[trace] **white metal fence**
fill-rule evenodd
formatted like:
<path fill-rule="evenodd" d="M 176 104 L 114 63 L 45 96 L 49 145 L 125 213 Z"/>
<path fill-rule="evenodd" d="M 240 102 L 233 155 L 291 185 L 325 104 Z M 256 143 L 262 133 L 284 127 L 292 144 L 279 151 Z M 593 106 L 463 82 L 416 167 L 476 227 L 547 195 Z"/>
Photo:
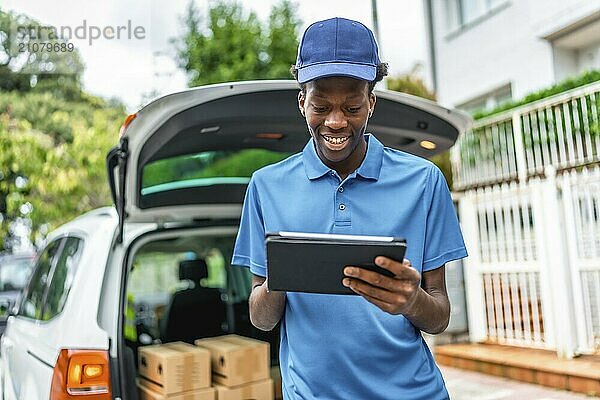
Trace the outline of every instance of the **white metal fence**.
<path fill-rule="evenodd" d="M 523 345 L 534 347 L 545 347 L 544 325 L 539 281 L 539 272 L 492 273 L 482 273 L 486 309 L 486 325 L 488 336 L 488 340 L 497 342 L 502 344 Z"/>
<path fill-rule="evenodd" d="M 478 121 L 471 130 L 458 139 L 453 149 L 453 169 L 454 189 L 463 190 L 474 187 L 519 179 L 523 180 L 532 175 L 543 173 L 545 167 L 551 165 L 560 170 L 600 161 L 600 81 L 488 118 Z"/>
<path fill-rule="evenodd" d="M 470 257 L 465 262 L 465 275 L 470 334 L 473 340 L 551 349 L 566 357 L 581 353 L 600 353 L 600 81 L 476 123 L 474 129 L 459 138 L 452 154 L 455 187 L 460 193 L 459 212 Z"/>
<path fill-rule="evenodd" d="M 553 301 L 548 298 L 549 286 L 538 250 L 544 246 L 544 233 L 540 229 L 540 208 L 534 206 L 540 197 L 539 186 L 521 186 L 515 183 L 508 183 L 467 191 L 458 203 L 465 237 L 469 251 L 469 257 L 466 261 L 465 272 L 467 289 L 470 332 L 476 339 L 497 343 L 551 349 L 555 348 L 552 331 L 552 312 L 549 308 Z"/>
<path fill-rule="evenodd" d="M 556 180 L 562 195 L 564 214 L 569 260 L 574 296 L 573 302 L 578 335 L 577 339 L 579 352 L 600 352 L 600 167 L 596 166 L 592 168 L 583 168 L 580 172 L 572 171 L 565 173 Z"/>

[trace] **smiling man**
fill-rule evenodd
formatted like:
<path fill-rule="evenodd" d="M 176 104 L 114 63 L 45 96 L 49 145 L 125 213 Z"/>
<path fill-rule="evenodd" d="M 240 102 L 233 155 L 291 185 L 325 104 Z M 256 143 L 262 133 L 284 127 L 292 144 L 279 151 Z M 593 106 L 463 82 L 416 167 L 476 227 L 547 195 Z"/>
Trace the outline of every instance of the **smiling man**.
<path fill-rule="evenodd" d="M 299 94 L 299 100 L 300 112 L 305 116 L 310 133 L 314 141 L 315 148 L 318 156 L 324 164 L 337 172 L 343 180 L 360 165 L 366 153 L 367 145 L 364 135 L 368 118 L 371 114 L 375 104 L 375 96 L 368 88 L 367 82 L 351 78 L 334 76 L 325 77 L 307 84 Z"/>
<path fill-rule="evenodd" d="M 448 325 L 450 308 L 445 285 L 445 263 L 467 255 L 448 188 L 441 172 L 429 161 L 382 145 L 373 134 L 366 134 L 367 124 L 377 104 L 372 87 L 387 74 L 387 65 L 380 62 L 376 42 L 371 31 L 361 23 L 340 17 L 313 23 L 304 33 L 293 72 L 301 87 L 298 99 L 299 112 L 305 117 L 311 138 L 301 153 L 255 172 L 248 186 L 232 263 L 249 267 L 253 275 L 253 287 L 249 302 L 251 322 L 261 330 L 271 330 L 281 320 L 280 366 L 285 399 L 390 399 L 435 400 L 448 398 L 443 379 L 420 332 L 441 333 Z M 343 283 L 361 296 L 348 296 L 302 293 L 269 292 L 266 277 L 265 233 L 278 231 L 394 236 L 406 238 L 408 246 L 405 261 L 379 257 L 374 262 L 394 273 L 390 277 L 353 266 L 346 267 Z"/>

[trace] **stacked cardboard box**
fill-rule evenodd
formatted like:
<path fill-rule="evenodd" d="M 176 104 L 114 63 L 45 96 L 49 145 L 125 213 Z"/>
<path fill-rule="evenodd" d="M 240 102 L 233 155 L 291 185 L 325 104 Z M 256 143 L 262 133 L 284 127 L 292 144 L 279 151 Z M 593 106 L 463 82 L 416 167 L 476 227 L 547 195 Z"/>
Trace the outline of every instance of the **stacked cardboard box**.
<path fill-rule="evenodd" d="M 217 389 L 217 400 L 274 400 L 273 382 L 270 378 L 270 352 L 268 343 L 249 338 L 233 335 L 226 335 L 217 337 L 196 340 L 195 344 L 201 348 L 209 350 L 211 355 L 212 378 L 213 386 Z"/>
<path fill-rule="evenodd" d="M 141 376 L 138 382 L 141 400 L 216 400 L 216 391 L 211 386 L 211 367 L 210 352 L 205 349 L 182 342 L 175 342 L 158 345 L 144 346 L 139 348 L 139 372 Z"/>

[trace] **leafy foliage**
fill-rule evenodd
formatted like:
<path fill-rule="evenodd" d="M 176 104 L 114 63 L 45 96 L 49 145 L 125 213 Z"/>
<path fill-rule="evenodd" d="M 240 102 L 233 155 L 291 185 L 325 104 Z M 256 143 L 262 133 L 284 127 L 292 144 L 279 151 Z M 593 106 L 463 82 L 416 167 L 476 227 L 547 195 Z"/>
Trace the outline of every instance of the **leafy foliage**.
<path fill-rule="evenodd" d="M 105 155 L 115 142 L 119 127 L 125 116 L 123 107 L 109 107 L 100 101 L 94 106 L 88 103 L 62 101 L 54 98 L 48 93 L 25 93 L 10 92 L 0 94 L 0 239 L 0 249 L 10 247 L 9 223 L 20 218 L 30 218 L 32 230 L 32 242 L 38 236 L 82 213 L 97 207 L 110 204 L 110 198 L 105 169 Z"/>
<path fill-rule="evenodd" d="M 430 90 L 422 79 L 417 74 L 419 67 L 417 64 L 410 73 L 395 77 L 391 77 L 386 80 L 388 89 L 405 93 L 421 97 L 430 100 L 435 101 L 436 99 L 435 93 Z M 453 183 L 452 170 L 450 158 L 450 152 L 449 150 L 432 157 L 431 159 L 440 169 L 444 175 L 449 187 L 452 188 Z"/>
<path fill-rule="evenodd" d="M 47 51 L 35 52 L 31 45 L 42 42 L 63 43 L 60 39 L 51 39 L 38 22 L 24 15 L 5 12 L 0 9 L 0 250 L 10 248 L 16 239 L 10 227 L 14 221 L 28 222 L 31 227 L 31 241 L 44 236 L 46 232 L 84 212 L 111 203 L 105 168 L 105 156 L 111 146 L 116 142 L 118 129 L 125 116 L 124 106 L 113 101 L 109 103 L 102 99 L 85 94 L 80 87 L 83 64 L 77 51 Z"/>
<path fill-rule="evenodd" d="M 298 42 L 297 37 L 300 21 L 296 16 L 295 6 L 290 1 L 286 0 L 273 8 L 266 29 L 253 12 L 248 13 L 237 3 L 220 1 L 211 7 L 204 22 L 193 2 L 189 4 L 185 17 L 186 32 L 179 40 L 178 56 L 180 65 L 190 76 L 190 86 L 194 86 L 231 81 L 290 77 L 289 71 L 290 65 L 294 63 Z"/>
<path fill-rule="evenodd" d="M 422 79 L 413 72 L 408 74 L 388 78 L 386 81 L 388 89 L 414 95 L 434 101 L 436 100 L 436 96 L 426 85 Z"/>
<path fill-rule="evenodd" d="M 51 92 L 53 96 L 69 100 L 76 100 L 82 98 L 81 84 L 80 79 L 84 68 L 78 50 L 66 51 L 49 51 L 39 50 L 41 42 L 46 44 L 67 45 L 63 40 L 50 37 L 47 29 L 38 22 L 25 15 L 0 10 L 0 89 L 8 91 L 17 90 L 21 92 L 35 91 L 40 92 Z"/>
<path fill-rule="evenodd" d="M 482 112 L 475 113 L 473 116 L 474 119 L 482 119 L 489 116 L 539 100 L 549 97 L 553 95 L 591 83 L 600 81 L 600 70 L 591 70 L 593 71 L 588 71 L 579 76 L 567 79 L 547 88 L 528 94 L 520 100 L 506 102 L 491 110 Z"/>
<path fill-rule="evenodd" d="M 55 143 L 64 142 L 72 143 L 74 134 L 73 129 L 77 127 L 72 124 L 73 120 L 78 120 L 88 125 L 93 122 L 93 114 L 89 112 L 96 107 L 86 103 L 65 101 L 60 98 L 56 98 L 51 92 L 33 92 L 24 95 L 19 92 L 13 91 L 0 96 L 0 114 L 6 114 L 17 120 L 27 121 L 33 129 L 44 133 L 51 136 Z"/>
<path fill-rule="evenodd" d="M 268 56 L 267 63 L 266 77 L 273 79 L 290 78 L 290 66 L 295 63 L 298 46 L 298 28 L 301 24 L 301 20 L 296 15 L 296 6 L 292 3 L 288 1 L 285 1 L 273 7 L 269 19 L 269 27 L 266 52 Z"/>

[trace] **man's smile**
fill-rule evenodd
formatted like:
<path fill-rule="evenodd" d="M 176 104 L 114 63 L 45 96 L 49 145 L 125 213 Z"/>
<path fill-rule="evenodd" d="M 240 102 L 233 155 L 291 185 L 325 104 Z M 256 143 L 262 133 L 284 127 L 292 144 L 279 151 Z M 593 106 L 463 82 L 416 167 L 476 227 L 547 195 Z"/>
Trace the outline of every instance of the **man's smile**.
<path fill-rule="evenodd" d="M 326 142 L 335 145 L 339 145 L 344 143 L 352 136 L 344 136 L 342 137 L 338 136 L 326 135 L 322 135 Z"/>

